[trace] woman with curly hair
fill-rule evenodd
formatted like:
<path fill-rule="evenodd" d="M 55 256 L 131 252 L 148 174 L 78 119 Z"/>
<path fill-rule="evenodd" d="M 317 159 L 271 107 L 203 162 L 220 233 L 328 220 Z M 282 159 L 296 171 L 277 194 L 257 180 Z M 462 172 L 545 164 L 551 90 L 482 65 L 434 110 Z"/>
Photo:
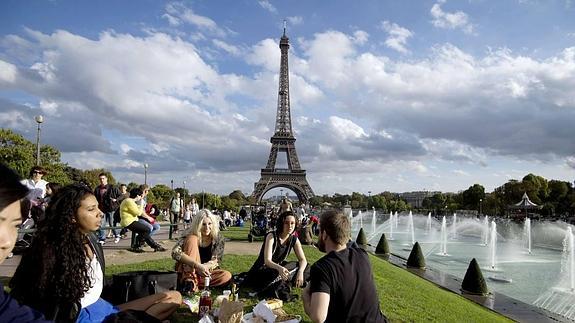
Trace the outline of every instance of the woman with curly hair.
<path fill-rule="evenodd" d="M 93 233 L 99 228 L 102 214 L 98 207 L 98 202 L 89 188 L 83 185 L 70 185 L 59 190 L 46 209 L 46 218 L 39 226 L 29 251 L 24 254 L 13 278 L 10 283 L 12 296 L 22 303 L 42 312 L 50 319 L 60 322 L 102 322 L 112 314 L 122 311 L 134 311 L 148 320 L 154 321 L 168 318 L 181 304 L 181 296 L 178 292 L 172 291 L 148 296 L 116 307 L 100 298 L 103 287 L 105 266 L 103 252 L 97 238 Z"/>
<path fill-rule="evenodd" d="M 204 283 L 204 277 L 210 277 L 210 286 L 219 286 L 227 284 L 231 279 L 231 272 L 220 269 L 217 269 L 222 261 L 225 244 L 223 236 L 219 234 L 219 230 L 218 219 L 208 210 L 202 209 L 193 219 L 190 229 L 187 234 L 172 250 L 172 258 L 177 261 L 175 268 L 178 273 L 178 279 L 179 289 L 184 292 L 191 292 L 196 291 L 203 287 Z"/>
<path fill-rule="evenodd" d="M 22 216 L 21 201 L 28 195 L 28 189 L 20 183 L 18 176 L 11 170 L 7 167 L 0 163 L 0 264 L 4 261 L 14 248 L 19 228 L 22 222 Z M 0 322 L 47 322 L 41 314 L 27 306 L 22 306 L 13 298 L 5 292 L 0 282 Z"/>
<path fill-rule="evenodd" d="M 307 265 L 307 261 L 300 242 L 295 234 L 298 223 L 297 218 L 292 211 L 287 211 L 280 214 L 277 220 L 275 230 L 266 234 L 264 243 L 261 248 L 257 259 L 248 273 L 245 283 L 261 293 L 266 293 L 273 290 L 282 281 L 289 282 L 296 287 L 302 287 L 309 278 L 309 268 Z M 286 259 L 290 253 L 293 248 L 298 260 L 297 262 L 287 262 Z"/>

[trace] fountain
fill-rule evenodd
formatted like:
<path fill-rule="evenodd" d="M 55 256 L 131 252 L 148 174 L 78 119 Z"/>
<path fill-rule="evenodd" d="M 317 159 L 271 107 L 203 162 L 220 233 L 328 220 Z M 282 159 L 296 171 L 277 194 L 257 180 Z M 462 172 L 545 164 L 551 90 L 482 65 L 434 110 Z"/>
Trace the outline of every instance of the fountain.
<path fill-rule="evenodd" d="M 532 255 L 526 252 L 524 233 L 525 223 L 495 218 L 491 216 L 477 219 L 473 216 L 456 215 L 456 230 L 458 237 L 456 241 L 450 240 L 453 228 L 449 215 L 445 216 L 446 224 L 442 234 L 443 218 L 435 226 L 433 216 L 430 231 L 428 224 L 429 214 L 418 214 L 412 211 L 411 220 L 406 212 L 405 221 L 400 221 L 394 210 L 388 218 L 376 217 L 376 233 L 368 235 L 368 243 L 376 245 L 384 231 L 391 251 L 399 256 L 407 258 L 416 237 L 426 260 L 426 266 L 455 276 L 462 279 L 472 258 L 476 258 L 478 263 L 486 265 L 483 269 L 489 290 L 495 291 L 530 304 L 539 299 L 537 306 L 547 308 L 554 312 L 575 320 L 575 314 L 569 314 L 569 310 L 575 311 L 575 291 L 571 291 L 573 272 L 571 249 L 569 240 L 572 232 L 566 236 L 566 229 L 569 225 L 561 221 L 539 221 L 530 219 Z M 513 280 L 504 278 L 501 273 L 512 276 Z M 354 225 L 353 236 L 360 230 Z M 494 219 L 496 224 L 495 228 L 489 226 Z M 562 254 L 565 264 L 562 272 Z M 492 244 L 496 248 L 489 248 Z M 541 295 L 551 289 L 547 294 Z M 442 253 L 448 253 L 447 257 Z"/>
<path fill-rule="evenodd" d="M 572 293 L 575 292 L 575 248 L 573 232 L 571 227 L 568 227 L 566 236 L 564 240 L 564 245 L 562 267 L 562 272 L 567 273 L 570 283 L 570 287 L 569 289 Z"/>
<path fill-rule="evenodd" d="M 398 213 L 399 212 L 395 211 L 394 224 L 395 228 L 398 228 Z"/>
<path fill-rule="evenodd" d="M 427 230 L 426 234 L 430 234 L 431 233 L 432 225 L 431 212 L 428 213 L 428 214 L 426 226 Z"/>
<path fill-rule="evenodd" d="M 376 212 L 375 207 L 372 207 L 373 212 L 372 217 L 372 232 L 370 233 L 375 234 L 376 230 Z"/>
<path fill-rule="evenodd" d="M 485 215 L 484 220 L 483 226 L 482 237 L 483 245 L 486 246 L 488 245 L 489 229 L 489 219 L 487 215 Z"/>
<path fill-rule="evenodd" d="M 390 212 L 389 226 L 390 228 L 389 236 L 389 240 L 393 240 L 393 236 L 394 222 L 394 216 L 393 212 Z"/>
<path fill-rule="evenodd" d="M 571 227 L 568 227 L 563 243 L 563 249 L 561 265 L 561 272 L 562 276 L 558 284 L 541 295 L 534 303 L 535 305 L 559 314 L 572 320 L 575 320 L 575 249 L 573 232 Z"/>
<path fill-rule="evenodd" d="M 525 220 L 524 229 L 524 236 L 526 240 L 526 246 L 529 254 L 531 254 L 532 250 L 531 245 L 531 220 L 530 218 L 526 218 Z"/>
<path fill-rule="evenodd" d="M 414 245 L 415 243 L 415 232 L 413 218 L 412 212 L 411 211 L 409 212 L 408 225 L 409 231 L 411 235 L 411 244 Z"/>
<path fill-rule="evenodd" d="M 357 216 L 359 219 L 360 224 L 359 228 L 363 228 L 363 224 L 362 222 L 363 218 L 363 214 L 362 214 L 361 210 L 359 210 Z"/>
<path fill-rule="evenodd" d="M 457 217 L 455 212 L 453 215 L 452 232 L 452 239 L 456 239 L 457 237 L 457 226 L 456 228 L 457 222 Z"/>
<path fill-rule="evenodd" d="M 491 231 L 489 247 L 489 262 L 491 270 L 496 270 L 496 259 L 497 239 L 497 235 L 496 224 L 494 220 L 493 220 L 491 224 Z"/>
<path fill-rule="evenodd" d="M 440 255 L 445 256 L 447 256 L 447 234 L 446 219 L 444 215 L 442 219 L 441 232 L 441 248 Z"/>

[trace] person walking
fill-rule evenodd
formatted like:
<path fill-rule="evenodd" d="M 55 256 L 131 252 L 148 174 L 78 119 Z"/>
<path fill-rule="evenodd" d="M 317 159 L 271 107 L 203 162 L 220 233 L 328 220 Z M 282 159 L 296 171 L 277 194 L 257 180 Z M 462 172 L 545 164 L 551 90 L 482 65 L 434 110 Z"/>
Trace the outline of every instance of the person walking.
<path fill-rule="evenodd" d="M 304 309 L 313 322 L 387 322 L 387 318 L 383 314 L 380 309 L 378 296 L 369 259 L 367 252 L 354 243 L 349 243 L 351 231 L 350 219 L 341 212 L 335 211 L 327 211 L 320 216 L 320 231 L 317 244 L 318 249 L 327 254 L 311 266 L 310 279 L 310 284 L 303 290 L 302 294 Z"/>
<path fill-rule="evenodd" d="M 178 223 L 180 214 L 182 210 L 182 201 L 180 197 L 180 193 L 178 191 L 175 196 L 172 200 L 170 204 L 171 223 L 174 224 L 173 231 L 174 235 L 178 233 Z"/>
<path fill-rule="evenodd" d="M 94 194 L 99 204 L 99 208 L 104 214 L 103 221 L 98 233 L 99 243 L 103 245 L 106 239 L 106 230 L 100 229 L 102 227 L 107 225 L 111 227 L 114 225 L 114 214 L 119 207 L 119 201 L 121 197 L 121 192 L 115 187 L 108 183 L 108 177 L 106 173 L 99 173 L 99 179 L 100 183 L 94 190 Z M 110 229 L 114 237 L 114 243 L 118 243 L 120 239 L 120 233 L 115 229 Z"/>

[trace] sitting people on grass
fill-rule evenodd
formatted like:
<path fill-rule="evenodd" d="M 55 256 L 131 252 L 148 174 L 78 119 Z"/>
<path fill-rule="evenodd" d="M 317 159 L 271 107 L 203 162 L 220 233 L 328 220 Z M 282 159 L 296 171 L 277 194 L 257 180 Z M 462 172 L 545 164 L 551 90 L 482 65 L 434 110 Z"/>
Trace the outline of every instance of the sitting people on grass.
<path fill-rule="evenodd" d="M 289 301 L 290 295 L 284 293 L 280 295 L 277 293 L 279 288 L 285 288 L 287 282 L 296 287 L 303 287 L 309 276 L 309 268 L 307 262 L 301 243 L 295 235 L 297 224 L 297 219 L 295 215 L 292 211 L 287 211 L 280 214 L 278 218 L 275 231 L 270 232 L 266 234 L 264 243 L 261 248 L 257 259 L 249 271 L 243 284 L 253 288 L 259 293 L 261 297 L 274 297 Z M 293 248 L 298 261 L 287 262 L 286 259 Z"/>
<path fill-rule="evenodd" d="M 46 219 L 39 226 L 29 251 L 25 253 L 10 283 L 12 296 L 20 302 L 44 313 L 47 318 L 60 322 L 102 322 L 115 316 L 120 312 L 128 311 L 136 314 L 144 321 L 166 320 L 181 305 L 182 297 L 176 290 L 147 296 L 118 306 L 114 306 L 100 297 L 103 289 L 105 269 L 103 250 L 93 232 L 99 229 L 103 213 L 99 209 L 97 200 L 91 191 L 86 186 L 77 184 L 64 187 L 54 196 L 46 211 Z"/>
<path fill-rule="evenodd" d="M 218 220 L 209 210 L 203 209 L 193 218 L 190 229 L 186 236 L 178 242 L 172 251 L 172 258 L 177 261 L 175 268 L 178 273 L 178 289 L 186 293 L 197 291 L 204 286 L 204 277 L 210 276 L 210 286 L 219 286 L 227 284 L 231 279 L 231 272 L 220 269 L 217 269 L 221 263 L 225 245 L 224 238 L 219 232 Z"/>
<path fill-rule="evenodd" d="M 386 322 L 386 317 L 381 313 L 378 296 L 371 269 L 371 265 L 367 253 L 354 243 L 349 243 L 351 231 L 349 218 L 339 211 L 328 211 L 320 216 L 320 231 L 317 244 L 319 250 L 327 254 L 311 266 L 310 284 L 302 292 L 304 309 L 313 322 Z"/>
<path fill-rule="evenodd" d="M 131 246 L 131 251 L 139 253 L 144 252 L 142 248 L 144 242 L 156 251 L 165 251 L 166 249 L 156 242 L 155 242 L 151 236 L 151 230 L 150 226 L 146 225 L 139 221 L 140 216 L 145 217 L 147 216 L 141 206 L 138 206 L 138 202 L 143 198 L 143 191 L 139 188 L 135 188 L 130 191 L 130 197 L 123 200 L 120 206 L 120 214 L 121 220 L 120 224 L 121 226 L 130 230 L 137 234 L 137 238 L 135 240 L 134 245 Z"/>
<path fill-rule="evenodd" d="M 25 198 L 28 193 L 28 189 L 20 183 L 18 176 L 12 170 L 0 163 L 0 264 L 4 261 L 11 252 L 15 245 L 19 227 L 22 222 L 22 214 L 21 201 Z M 4 291 L 1 281 L 0 284 L 0 322 L 32 322 L 36 323 L 43 322 L 47 322 L 41 313 L 36 311 L 29 307 L 20 305 L 17 301 Z"/>

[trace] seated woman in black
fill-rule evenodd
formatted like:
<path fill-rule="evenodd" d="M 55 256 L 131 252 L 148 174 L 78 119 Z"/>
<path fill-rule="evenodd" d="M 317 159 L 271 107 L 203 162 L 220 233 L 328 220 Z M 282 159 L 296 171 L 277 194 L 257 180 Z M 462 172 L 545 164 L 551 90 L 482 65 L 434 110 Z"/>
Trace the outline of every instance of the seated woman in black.
<path fill-rule="evenodd" d="M 302 287 L 309 278 L 309 269 L 306 258 L 299 240 L 295 235 L 297 224 L 297 218 L 292 211 L 287 211 L 279 215 L 276 226 L 276 230 L 266 234 L 265 241 L 261 248 L 258 258 L 248 273 L 245 284 L 253 288 L 260 293 L 275 287 L 273 283 L 278 277 L 277 281 L 286 281 L 290 282 L 297 287 Z M 285 262 L 292 249 L 294 249 L 298 262 Z"/>

